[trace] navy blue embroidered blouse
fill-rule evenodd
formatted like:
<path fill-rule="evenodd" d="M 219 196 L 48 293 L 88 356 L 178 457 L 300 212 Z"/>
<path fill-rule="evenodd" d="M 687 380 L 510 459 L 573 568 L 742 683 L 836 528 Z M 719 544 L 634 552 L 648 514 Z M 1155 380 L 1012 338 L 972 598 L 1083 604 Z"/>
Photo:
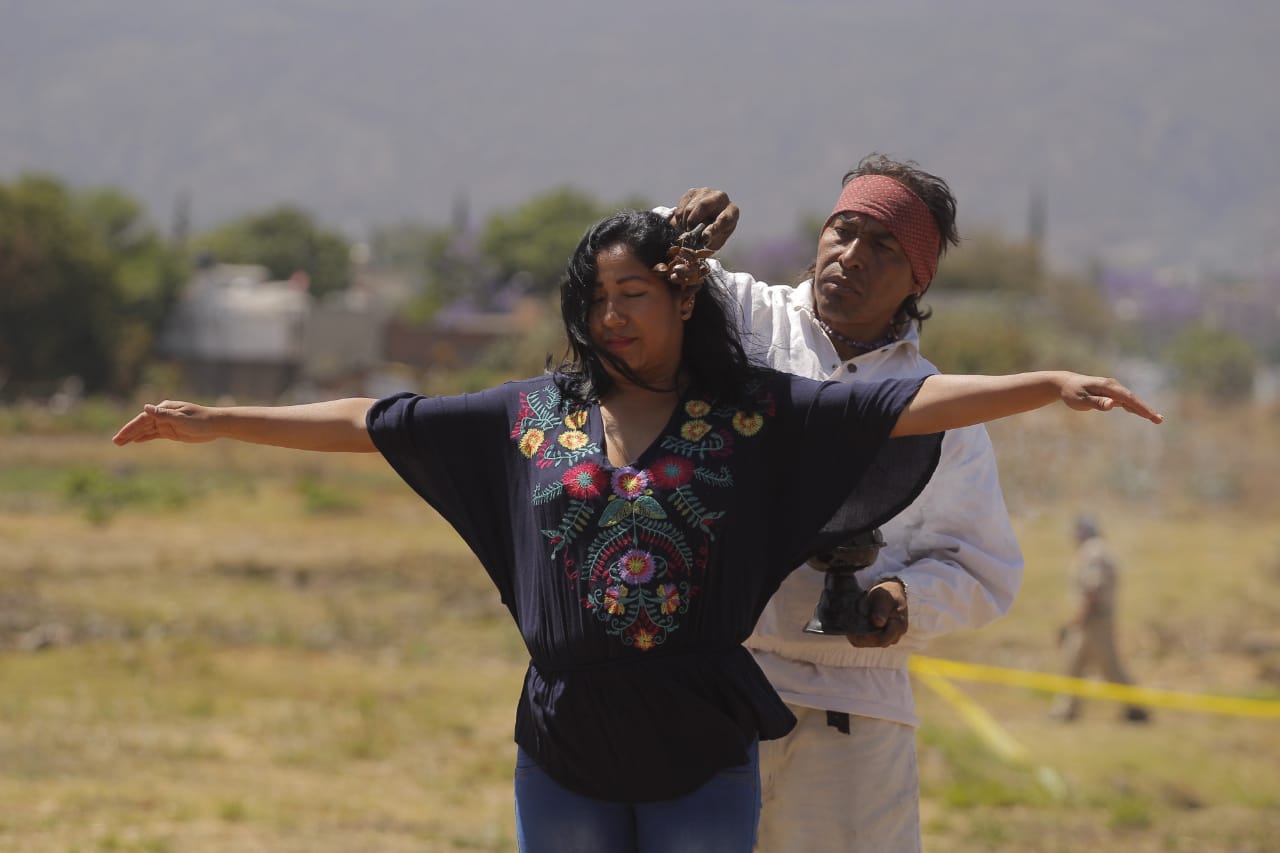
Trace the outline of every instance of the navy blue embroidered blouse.
<path fill-rule="evenodd" d="M 515 739 L 559 784 L 590 797 L 623 802 L 655 801 L 687 794 L 723 768 L 744 764 L 751 741 L 781 737 L 795 721 L 741 644 L 785 576 L 809 556 L 891 518 L 919 494 L 937 463 L 941 435 L 886 440 L 898 416 L 923 379 L 870 383 L 824 383 L 764 370 L 743 400 L 729 405 L 689 396 L 681 400 L 659 438 L 630 466 L 615 468 L 606 457 L 599 406 L 581 407 L 564 399 L 551 376 L 524 380 L 473 394 L 430 398 L 404 393 L 376 402 L 366 418 L 372 439 L 396 471 L 457 530 L 479 558 L 520 629 L 531 658 L 517 712 Z"/>

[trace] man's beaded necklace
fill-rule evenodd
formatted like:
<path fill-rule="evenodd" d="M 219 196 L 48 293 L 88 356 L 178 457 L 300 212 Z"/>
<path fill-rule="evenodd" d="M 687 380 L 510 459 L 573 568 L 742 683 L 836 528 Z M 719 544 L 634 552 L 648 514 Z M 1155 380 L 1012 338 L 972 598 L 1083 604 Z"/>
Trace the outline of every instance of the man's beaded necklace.
<path fill-rule="evenodd" d="M 880 339 L 870 343 L 859 341 L 841 333 L 836 330 L 823 320 L 815 315 L 816 322 L 830 338 L 847 346 L 867 351 L 875 350 L 897 341 L 897 336 L 892 330 Z"/>

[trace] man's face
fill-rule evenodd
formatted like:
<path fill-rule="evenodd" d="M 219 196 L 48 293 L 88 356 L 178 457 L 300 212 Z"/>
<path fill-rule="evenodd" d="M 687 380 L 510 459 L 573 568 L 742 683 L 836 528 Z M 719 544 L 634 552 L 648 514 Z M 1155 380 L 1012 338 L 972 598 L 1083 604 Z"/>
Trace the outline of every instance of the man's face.
<path fill-rule="evenodd" d="M 873 339 L 883 334 L 906 297 L 924 289 L 913 280 L 910 264 L 903 248 L 889 230 L 877 220 L 863 214 L 843 213 L 833 217 L 820 234 L 815 268 L 814 293 L 818 314 L 825 322 L 848 335 L 862 339 Z"/>

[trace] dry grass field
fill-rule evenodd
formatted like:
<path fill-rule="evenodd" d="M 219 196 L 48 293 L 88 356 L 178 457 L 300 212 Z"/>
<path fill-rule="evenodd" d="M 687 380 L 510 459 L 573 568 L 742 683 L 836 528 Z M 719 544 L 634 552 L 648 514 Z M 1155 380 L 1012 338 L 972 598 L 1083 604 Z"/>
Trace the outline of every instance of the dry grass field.
<path fill-rule="evenodd" d="M 119 413 L 108 410 L 70 425 L 36 412 L 0 414 L 0 850 L 28 853 L 267 851 L 513 851 L 511 784 L 513 711 L 525 660 L 518 637 L 481 572 L 450 530 L 374 457 L 310 455 L 226 444 L 113 448 L 106 439 Z M 1280 423 L 1277 411 L 1219 411 L 1187 405 L 1158 428 L 1129 419 L 1046 411 L 993 424 L 1008 502 L 1028 560 L 1023 591 L 1006 619 L 932 648 L 935 656 L 1052 674 L 1059 667 L 1053 634 L 1065 617 L 1069 519 L 1080 508 L 1098 513 L 1124 566 L 1121 639 L 1132 673 L 1143 685 L 1179 691 L 1280 701 Z M 1168 851 L 1239 853 L 1275 850 L 1280 833 L 1280 721 L 1157 708 L 1149 726 L 1121 724 L 1111 703 L 1090 701 L 1081 720 L 1064 726 L 1046 718 L 1050 696 L 1024 688 L 955 682 L 1028 752 L 1027 762 L 1005 762 L 972 730 L 953 704 L 918 683 L 925 843 L 930 851 Z"/>

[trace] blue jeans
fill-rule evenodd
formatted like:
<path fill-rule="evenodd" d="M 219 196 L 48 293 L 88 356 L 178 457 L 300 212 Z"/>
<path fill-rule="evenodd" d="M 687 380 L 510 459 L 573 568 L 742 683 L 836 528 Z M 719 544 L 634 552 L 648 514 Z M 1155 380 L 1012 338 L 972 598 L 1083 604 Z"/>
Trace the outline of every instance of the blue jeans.
<path fill-rule="evenodd" d="M 679 798 L 649 803 L 617 803 L 593 799 L 567 790 L 549 778 L 522 749 L 518 750 L 515 774 L 516 831 L 521 853 L 750 853 L 754 845 L 761 804 L 758 747 L 752 743 L 748 764 L 723 770 L 692 793 Z"/>

